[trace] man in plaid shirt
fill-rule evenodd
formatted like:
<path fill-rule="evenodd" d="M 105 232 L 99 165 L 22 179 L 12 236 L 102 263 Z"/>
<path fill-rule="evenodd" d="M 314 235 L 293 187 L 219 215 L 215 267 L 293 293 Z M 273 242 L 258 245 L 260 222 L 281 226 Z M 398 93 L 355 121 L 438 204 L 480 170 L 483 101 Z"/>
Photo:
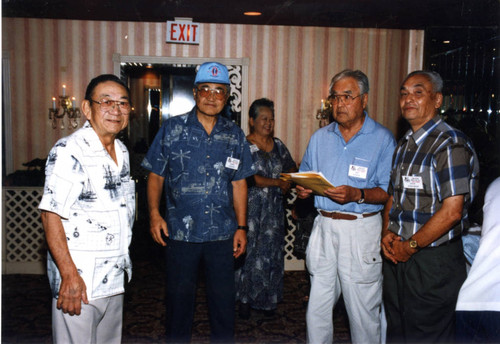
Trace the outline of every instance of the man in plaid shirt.
<path fill-rule="evenodd" d="M 471 142 L 463 133 L 445 123 L 437 114 L 443 100 L 442 90 L 443 84 L 442 78 L 436 72 L 414 71 L 407 76 L 400 89 L 400 104 L 402 115 L 412 127 L 399 142 L 394 153 L 389 192 L 390 198 L 385 208 L 382 238 L 382 250 L 386 259 L 383 270 L 384 278 L 383 294 L 387 321 L 387 342 L 454 342 L 455 316 L 454 310 L 459 290 L 466 277 L 466 269 L 461 238 L 462 231 L 467 228 L 467 210 L 476 193 L 479 169 L 478 161 Z"/>

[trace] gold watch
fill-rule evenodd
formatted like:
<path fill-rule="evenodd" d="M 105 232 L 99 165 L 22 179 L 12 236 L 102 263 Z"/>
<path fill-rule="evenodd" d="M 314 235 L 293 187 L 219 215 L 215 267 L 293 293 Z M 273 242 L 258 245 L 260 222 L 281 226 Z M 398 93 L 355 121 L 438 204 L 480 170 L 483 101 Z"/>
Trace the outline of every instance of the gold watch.
<path fill-rule="evenodd" d="M 420 248 L 417 242 L 417 241 L 412 238 L 410 238 L 409 241 L 410 248 L 414 249 L 419 250 Z"/>

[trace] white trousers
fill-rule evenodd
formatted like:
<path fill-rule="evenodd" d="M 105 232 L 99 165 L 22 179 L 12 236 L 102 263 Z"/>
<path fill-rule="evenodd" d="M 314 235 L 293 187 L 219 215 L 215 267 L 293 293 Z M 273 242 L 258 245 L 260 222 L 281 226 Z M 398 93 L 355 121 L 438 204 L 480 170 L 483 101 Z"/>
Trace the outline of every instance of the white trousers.
<path fill-rule="evenodd" d="M 382 261 L 380 245 L 382 220 L 380 214 L 369 217 L 353 220 L 336 220 L 318 215 L 315 221 L 306 252 L 306 262 L 311 281 L 311 288 L 306 317 L 307 325 L 307 342 L 313 344 L 332 343 L 334 330 L 332 317 L 333 309 L 342 292 L 349 320 L 352 343 L 380 343 L 381 339 L 382 270 Z"/>
<path fill-rule="evenodd" d="M 123 305 L 124 294 L 121 294 L 113 296 L 90 301 L 89 304 L 82 304 L 81 314 L 72 316 L 56 308 L 57 301 L 54 297 L 52 304 L 52 318 L 53 342 L 63 344 L 96 344 L 117 344 L 121 343 L 122 333 Z"/>

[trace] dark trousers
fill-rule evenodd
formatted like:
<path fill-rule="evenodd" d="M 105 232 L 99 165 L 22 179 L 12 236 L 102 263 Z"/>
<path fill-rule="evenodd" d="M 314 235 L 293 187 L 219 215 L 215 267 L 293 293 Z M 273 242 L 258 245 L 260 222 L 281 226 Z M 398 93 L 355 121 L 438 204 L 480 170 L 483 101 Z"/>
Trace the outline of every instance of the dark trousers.
<path fill-rule="evenodd" d="M 235 292 L 233 246 L 233 239 L 228 240 L 200 243 L 190 243 L 171 240 L 167 240 L 166 255 L 166 333 L 168 342 L 182 343 L 190 341 L 195 307 L 196 287 L 199 268 L 202 262 L 205 270 L 208 305 L 211 330 L 210 342 L 232 342 L 234 338 L 235 308 Z"/>
<path fill-rule="evenodd" d="M 456 311 L 457 323 L 457 342 L 462 343 L 500 343 L 500 312 L 496 311 Z"/>
<path fill-rule="evenodd" d="M 431 343 L 450 343 L 455 341 L 455 308 L 459 290 L 466 277 L 465 259 L 461 240 L 457 240 L 451 243 L 434 248 L 424 248 L 412 256 L 407 262 L 395 264 L 388 261 L 384 261 L 383 273 L 384 277 L 383 288 L 384 303 L 387 320 L 387 342 L 408 343 L 416 343 L 420 342 Z"/>

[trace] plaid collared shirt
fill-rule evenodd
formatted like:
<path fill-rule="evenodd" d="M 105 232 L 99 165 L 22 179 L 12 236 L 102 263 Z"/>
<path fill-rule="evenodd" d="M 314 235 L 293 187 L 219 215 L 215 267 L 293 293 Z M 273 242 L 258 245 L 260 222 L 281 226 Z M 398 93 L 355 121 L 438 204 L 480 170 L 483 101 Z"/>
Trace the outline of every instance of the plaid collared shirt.
<path fill-rule="evenodd" d="M 461 233 L 468 225 L 467 209 L 475 196 L 478 188 L 479 163 L 471 141 L 465 134 L 444 122 L 439 116 L 435 116 L 416 132 L 409 131 L 399 142 L 394 153 L 389 194 L 393 196 L 394 200 L 389 216 L 389 230 L 407 239 L 417 232 L 442 206 L 444 199 L 457 195 L 465 195 L 462 220 L 448 232 L 429 246 L 437 246 L 450 240 Z"/>

